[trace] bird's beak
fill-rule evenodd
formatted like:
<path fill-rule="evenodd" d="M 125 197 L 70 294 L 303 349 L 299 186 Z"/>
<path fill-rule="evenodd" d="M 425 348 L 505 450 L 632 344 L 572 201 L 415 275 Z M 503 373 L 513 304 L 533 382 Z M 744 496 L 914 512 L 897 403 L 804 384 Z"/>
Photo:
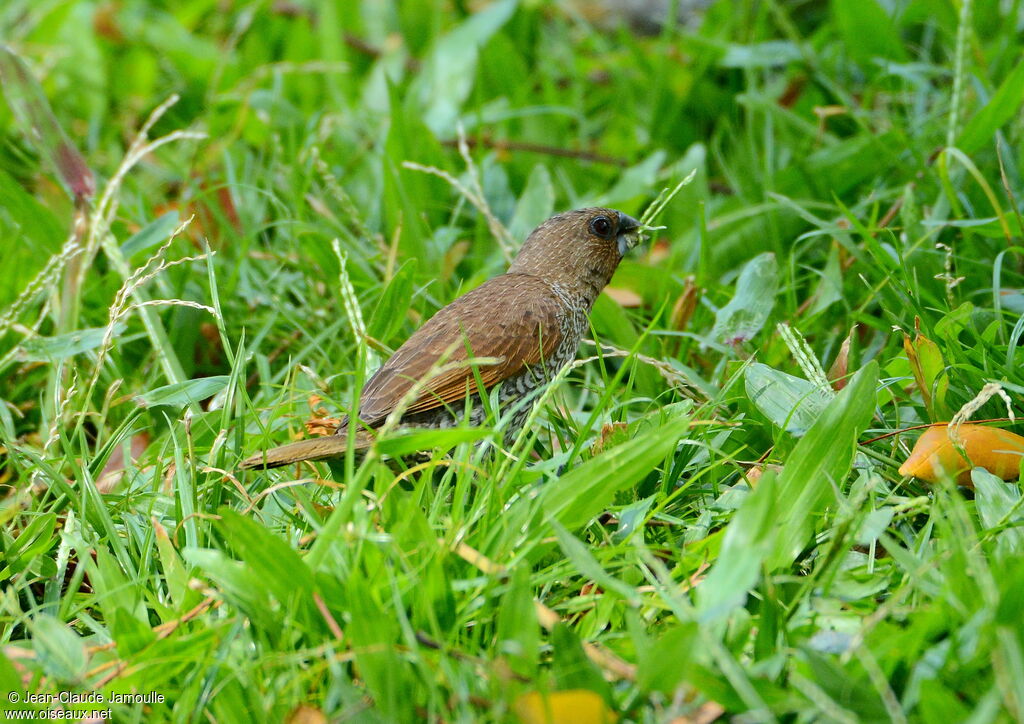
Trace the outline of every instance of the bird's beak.
<path fill-rule="evenodd" d="M 625 256 L 628 250 L 632 249 L 639 243 L 640 237 L 639 233 L 640 223 L 635 219 L 619 211 L 619 217 L 618 234 L 617 238 L 618 248 L 621 257 Z"/>

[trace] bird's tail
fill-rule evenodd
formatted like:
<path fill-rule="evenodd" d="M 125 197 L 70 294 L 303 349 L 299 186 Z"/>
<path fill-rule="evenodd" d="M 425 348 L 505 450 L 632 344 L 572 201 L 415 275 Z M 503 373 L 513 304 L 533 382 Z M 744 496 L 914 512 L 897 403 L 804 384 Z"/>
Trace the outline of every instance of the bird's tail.
<path fill-rule="evenodd" d="M 257 453 L 242 461 L 239 465 L 241 469 L 264 468 L 273 468 L 300 462 L 322 460 L 340 457 L 344 455 L 349 446 L 349 434 L 345 429 L 337 434 L 302 440 Z M 369 432 L 360 430 L 356 433 L 354 449 L 358 451 L 369 447 L 374 438 Z"/>

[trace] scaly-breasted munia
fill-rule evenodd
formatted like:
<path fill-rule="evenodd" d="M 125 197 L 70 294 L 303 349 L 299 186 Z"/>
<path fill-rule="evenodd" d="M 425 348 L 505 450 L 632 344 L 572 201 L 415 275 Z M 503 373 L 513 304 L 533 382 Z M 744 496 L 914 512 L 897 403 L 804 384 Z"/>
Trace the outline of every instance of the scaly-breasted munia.
<path fill-rule="evenodd" d="M 638 242 L 640 223 L 619 211 L 603 208 L 589 208 L 558 214 L 532 231 L 506 273 L 488 281 L 445 306 L 411 336 L 365 384 L 360 396 L 355 444 L 362 449 L 373 443 L 372 429 L 380 427 L 414 386 L 423 381 L 400 417 L 402 427 L 440 428 L 453 426 L 467 420 L 475 426 L 483 422 L 486 412 L 479 398 L 475 366 L 485 391 L 499 385 L 499 406 L 515 403 L 546 382 L 575 356 L 595 300 L 611 278 L 624 254 Z M 252 455 L 241 463 L 241 468 L 270 468 L 306 460 L 319 460 L 343 456 L 348 446 L 350 420 L 343 421 L 334 435 L 303 440 Z M 525 420 L 529 407 L 521 406 L 506 426 L 506 441 L 513 439 Z M 456 364 L 471 358 L 493 358 L 494 363 Z"/>

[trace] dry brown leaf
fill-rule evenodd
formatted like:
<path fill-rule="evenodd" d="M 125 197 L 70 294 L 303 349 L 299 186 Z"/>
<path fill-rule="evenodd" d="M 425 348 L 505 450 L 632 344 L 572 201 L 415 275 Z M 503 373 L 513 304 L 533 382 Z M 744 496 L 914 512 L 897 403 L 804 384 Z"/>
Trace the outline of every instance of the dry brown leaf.
<path fill-rule="evenodd" d="M 604 293 L 621 306 L 625 308 L 637 308 L 642 306 L 643 300 L 641 296 L 630 289 L 614 287 L 605 287 Z"/>
<path fill-rule="evenodd" d="M 104 2 L 95 9 L 93 17 L 93 29 L 95 34 L 114 44 L 119 44 L 123 41 L 124 37 L 119 24 L 117 14 L 120 8 L 118 3 L 114 2 Z"/>
<path fill-rule="evenodd" d="M 678 717 L 671 722 L 671 724 L 710 724 L 718 719 L 725 713 L 725 708 L 712 700 L 701 705 L 697 711 L 689 715 Z"/>
<path fill-rule="evenodd" d="M 618 715 L 609 709 L 602 697 L 590 690 L 574 689 L 543 694 L 539 692 L 529 692 L 517 697 L 513 708 L 520 720 L 525 724 L 610 724 L 617 721 Z"/>
<path fill-rule="evenodd" d="M 450 279 L 454 274 L 457 267 L 465 257 L 471 246 L 469 240 L 461 240 L 454 243 L 445 254 L 442 261 L 440 277 L 446 280 Z"/>
<path fill-rule="evenodd" d="M 658 264 L 667 260 L 671 254 L 671 245 L 666 239 L 658 239 L 651 244 L 647 258 L 647 262 L 652 265 Z"/>
<path fill-rule="evenodd" d="M 837 391 L 842 390 L 846 385 L 848 381 L 849 355 L 853 333 L 857 330 L 855 324 L 849 335 L 844 340 L 836 357 L 827 374 L 827 377 L 833 388 Z"/>
<path fill-rule="evenodd" d="M 327 417 L 318 417 L 305 421 L 304 426 L 308 435 L 315 436 L 327 436 L 336 434 L 341 421 L 339 418 Z"/>
<path fill-rule="evenodd" d="M 686 329 L 693 314 L 696 309 L 699 295 L 699 290 L 696 284 L 695 279 L 692 275 L 687 277 L 684 283 L 684 289 L 674 304 L 669 319 L 670 325 L 673 330 L 682 331 Z"/>
<path fill-rule="evenodd" d="M 322 405 L 323 397 L 315 393 L 308 394 L 307 403 L 314 416 L 321 417 L 326 417 L 328 414 L 327 408 Z"/>
<path fill-rule="evenodd" d="M 118 445 L 112 453 L 96 482 L 97 490 L 101 493 L 110 493 L 123 478 L 126 467 L 126 462 L 124 458 L 124 445 Z M 129 446 L 130 461 L 133 462 L 141 456 L 148 446 L 150 441 L 149 434 L 145 431 L 132 435 Z"/>
<path fill-rule="evenodd" d="M 751 488 L 756 486 L 766 471 L 770 471 L 776 474 L 781 474 L 783 469 L 781 465 L 764 463 L 761 463 L 750 466 L 743 474 L 743 478 Z"/>
<path fill-rule="evenodd" d="M 945 368 L 941 350 L 937 344 L 920 333 L 920 319 L 915 317 L 915 336 L 912 341 L 908 334 L 904 334 L 904 348 L 916 383 L 927 411 L 932 419 L 943 415 L 945 393 L 949 384 L 944 372 Z"/>
<path fill-rule="evenodd" d="M 912 476 L 927 482 L 937 483 L 943 474 L 954 478 L 958 484 L 971 486 L 970 471 L 972 467 L 982 467 L 1003 480 L 1018 479 L 1021 460 L 1024 455 L 1024 437 L 1002 429 L 982 425 L 964 424 L 959 427 L 959 433 L 968 461 L 958 452 L 951 439 L 946 425 L 931 427 L 922 434 L 915 444 L 909 457 L 899 469 L 901 475 Z"/>
<path fill-rule="evenodd" d="M 213 366 L 220 366 L 224 361 L 223 344 L 218 327 L 213 322 L 201 322 L 198 328 L 200 337 L 195 343 L 194 358 L 197 365 L 206 364 Z"/>
<path fill-rule="evenodd" d="M 628 424 L 624 422 L 612 422 L 604 424 L 597 438 L 591 447 L 591 454 L 596 455 L 618 444 L 628 440 Z"/>

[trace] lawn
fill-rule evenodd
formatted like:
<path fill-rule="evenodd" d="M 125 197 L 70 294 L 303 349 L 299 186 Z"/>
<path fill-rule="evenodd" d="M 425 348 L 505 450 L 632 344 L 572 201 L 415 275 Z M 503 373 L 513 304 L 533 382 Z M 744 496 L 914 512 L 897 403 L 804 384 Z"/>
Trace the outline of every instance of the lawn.
<path fill-rule="evenodd" d="M 1019 484 L 975 468 L 965 488 L 943 474 L 931 483 L 899 474 L 923 424 L 968 418 L 1020 433 L 1024 403 L 1024 223 L 1024 8 L 1019 0 L 730 0 L 648 16 L 641 30 L 622 22 L 615 0 L 294 0 L 4 0 L 0 15 L 0 465 L 0 706 L 29 712 L 68 707 L 128 722 L 376 721 L 489 722 L 1018 721 L 1024 718 L 1024 505 Z M 639 217 L 665 189 L 679 189 L 653 223 L 664 227 L 626 258 L 594 309 L 577 361 L 539 392 L 527 427 L 511 447 L 504 444 L 500 409 L 481 428 L 388 433 L 366 457 L 243 473 L 237 463 L 257 450 L 334 428 L 371 372 L 436 310 L 503 270 L 530 229 L 557 211 L 602 204 Z"/>

